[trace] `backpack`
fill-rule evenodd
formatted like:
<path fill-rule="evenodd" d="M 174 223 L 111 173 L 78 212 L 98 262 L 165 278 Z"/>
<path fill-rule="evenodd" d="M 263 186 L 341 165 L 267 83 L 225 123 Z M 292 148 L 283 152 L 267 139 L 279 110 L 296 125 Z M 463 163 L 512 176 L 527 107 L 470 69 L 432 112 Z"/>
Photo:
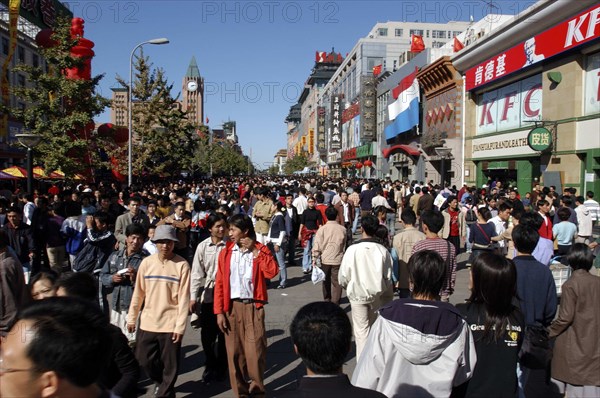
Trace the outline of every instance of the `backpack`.
<path fill-rule="evenodd" d="M 477 215 L 475 211 L 474 212 L 473 207 L 469 208 L 468 209 L 465 216 L 465 220 L 468 225 L 477 221 Z"/>

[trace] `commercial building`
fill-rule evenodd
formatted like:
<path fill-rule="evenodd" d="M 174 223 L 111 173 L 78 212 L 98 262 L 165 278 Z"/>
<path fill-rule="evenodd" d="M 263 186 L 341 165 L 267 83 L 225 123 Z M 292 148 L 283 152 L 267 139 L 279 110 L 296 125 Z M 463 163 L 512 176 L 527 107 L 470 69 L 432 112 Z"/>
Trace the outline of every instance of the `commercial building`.
<path fill-rule="evenodd" d="M 454 37 L 468 28 L 470 22 L 449 22 L 445 24 L 409 22 L 388 22 L 376 24 L 368 35 L 358 41 L 324 88 L 318 104 L 324 109 L 328 149 L 326 161 L 330 176 L 376 176 L 381 174 L 381 164 L 377 163 L 379 149 L 378 144 L 378 123 L 382 122 L 377 117 L 377 84 L 386 77 L 412 58 L 411 50 L 411 35 L 422 35 L 425 47 L 441 47 Z M 364 161 L 373 166 L 360 168 Z M 374 69 L 380 73 L 374 76 Z"/>
<path fill-rule="evenodd" d="M 600 192 L 600 8 L 597 1 L 568 2 L 555 0 L 542 0 L 499 28 L 491 35 L 474 46 L 466 48 L 452 58 L 453 67 L 464 76 L 464 116 L 465 158 L 463 170 L 458 170 L 467 183 L 482 186 L 492 179 L 517 187 L 523 195 L 536 184 L 555 185 L 558 191 L 565 187 L 576 187 L 579 193 L 589 190 Z"/>

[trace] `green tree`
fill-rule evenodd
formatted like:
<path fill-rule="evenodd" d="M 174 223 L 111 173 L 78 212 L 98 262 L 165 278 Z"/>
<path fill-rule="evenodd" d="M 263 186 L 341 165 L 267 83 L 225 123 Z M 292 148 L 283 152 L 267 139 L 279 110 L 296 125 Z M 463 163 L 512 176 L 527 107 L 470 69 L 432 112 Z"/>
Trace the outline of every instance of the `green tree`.
<path fill-rule="evenodd" d="M 41 65 L 36 67 L 24 64 L 17 65 L 14 70 L 25 74 L 31 85 L 23 87 L 13 86 L 12 93 L 23 102 L 29 105 L 23 108 L 9 108 L 2 106 L 1 111 L 6 112 L 13 118 L 23 123 L 25 128 L 41 137 L 41 142 L 35 149 L 35 159 L 49 171 L 61 169 L 67 178 L 101 165 L 98 150 L 109 144 L 104 139 L 82 132 L 94 130 L 90 125 L 94 117 L 100 114 L 111 102 L 97 93 L 96 89 L 103 75 L 97 75 L 88 80 L 67 78 L 64 71 L 69 69 L 82 67 L 85 61 L 71 56 L 71 48 L 79 42 L 79 38 L 72 39 L 70 31 L 71 25 L 70 20 L 59 17 L 52 38 L 56 45 L 45 48 L 40 46 L 39 50 L 47 65 L 47 70 Z"/>
<path fill-rule="evenodd" d="M 139 176 L 145 173 L 157 175 L 167 173 L 178 174 L 183 170 L 194 170 L 195 166 L 193 156 L 199 140 L 196 131 L 196 126 L 189 122 L 186 113 L 182 111 L 178 99 L 170 95 L 174 85 L 168 83 L 165 72 L 162 68 L 155 68 L 148 58 L 142 52 L 140 56 L 136 56 L 134 66 L 135 71 L 132 89 L 133 104 L 132 119 L 134 139 L 133 152 L 133 174 Z M 117 76 L 117 80 L 124 88 L 129 88 L 128 82 Z"/>
<path fill-rule="evenodd" d="M 305 153 L 302 153 L 297 155 L 292 158 L 288 158 L 284 167 L 285 174 L 293 174 L 293 172 L 302 170 L 306 167 L 310 167 L 314 165 L 314 162 L 310 162 L 307 157 Z"/>

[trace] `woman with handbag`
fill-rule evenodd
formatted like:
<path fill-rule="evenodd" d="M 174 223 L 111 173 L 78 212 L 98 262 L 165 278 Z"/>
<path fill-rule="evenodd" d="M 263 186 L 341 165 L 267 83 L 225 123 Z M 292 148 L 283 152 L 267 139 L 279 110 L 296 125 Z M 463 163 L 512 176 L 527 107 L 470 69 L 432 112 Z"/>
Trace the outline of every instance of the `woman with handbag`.
<path fill-rule="evenodd" d="M 561 391 L 566 393 L 568 397 L 600 397 L 600 341 L 598 337 L 598 328 L 600 324 L 600 313 L 597 309 L 597 305 L 600 300 L 600 278 L 589 273 L 594 259 L 591 251 L 584 243 L 575 243 L 567 256 L 568 262 L 573 270 L 572 276 L 562 286 L 561 304 L 558 316 L 549 327 L 549 337 L 556 337 L 552 361 L 552 378 L 557 380 Z"/>
<path fill-rule="evenodd" d="M 483 252 L 495 251 L 494 245 L 490 239 L 497 235 L 494 224 L 488 222 L 491 218 L 490 210 L 486 207 L 483 207 L 477 210 L 477 222 L 470 226 L 469 240 L 472 245 L 472 253 L 467 263 L 467 267 L 471 265 L 476 257 Z"/>
<path fill-rule="evenodd" d="M 518 385 L 516 371 L 519 350 L 523 339 L 524 319 L 519 307 L 515 305 L 517 273 L 514 262 L 502 256 L 488 251 L 477 256 L 472 265 L 470 276 L 471 297 L 466 302 L 455 307 L 465 316 L 473 335 L 477 357 L 477 362 L 471 379 L 453 391 L 452 397 L 515 397 Z"/>

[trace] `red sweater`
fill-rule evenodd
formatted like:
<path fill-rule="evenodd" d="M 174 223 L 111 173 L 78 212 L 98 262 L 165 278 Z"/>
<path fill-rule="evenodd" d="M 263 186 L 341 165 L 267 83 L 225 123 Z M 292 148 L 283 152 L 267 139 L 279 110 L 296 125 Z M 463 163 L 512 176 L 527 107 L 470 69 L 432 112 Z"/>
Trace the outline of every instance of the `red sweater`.
<path fill-rule="evenodd" d="M 546 215 L 546 219 L 538 231 L 540 237 L 545 238 L 551 240 L 553 240 L 553 225 L 550 216 Z"/>
<path fill-rule="evenodd" d="M 268 300 L 266 280 L 274 278 L 278 273 L 278 265 L 270 251 L 266 246 L 256 242 L 255 245 L 259 252 L 253 261 L 253 273 L 254 299 L 258 301 L 255 304 L 257 308 L 261 308 Z M 223 314 L 229 312 L 231 305 L 230 278 L 230 264 L 234 242 L 229 241 L 219 255 L 217 271 L 214 290 L 214 314 Z"/>

